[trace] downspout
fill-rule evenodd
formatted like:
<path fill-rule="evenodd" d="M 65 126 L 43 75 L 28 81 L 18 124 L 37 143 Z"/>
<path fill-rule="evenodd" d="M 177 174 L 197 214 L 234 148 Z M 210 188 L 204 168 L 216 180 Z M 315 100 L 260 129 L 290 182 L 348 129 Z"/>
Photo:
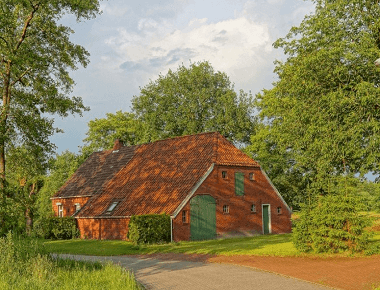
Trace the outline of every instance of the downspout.
<path fill-rule="evenodd" d="M 170 216 L 170 220 L 171 232 L 171 242 L 173 242 L 173 218 L 174 217 Z"/>

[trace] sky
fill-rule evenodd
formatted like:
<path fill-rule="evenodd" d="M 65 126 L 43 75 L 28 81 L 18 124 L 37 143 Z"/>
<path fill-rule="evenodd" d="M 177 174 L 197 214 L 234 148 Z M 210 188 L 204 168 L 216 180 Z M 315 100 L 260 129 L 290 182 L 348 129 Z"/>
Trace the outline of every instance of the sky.
<path fill-rule="evenodd" d="M 65 131 L 50 138 L 57 147 L 57 153 L 67 150 L 77 152 L 82 145 L 88 129 L 88 122 L 97 118 L 105 118 L 107 113 L 114 113 L 119 110 L 131 112 L 131 99 L 151 80 L 155 80 L 161 74 L 165 75 L 169 69 L 176 70 L 179 66 L 201 61 L 209 61 L 215 70 L 225 72 L 234 84 L 236 92 L 241 89 L 254 95 L 265 89 L 269 89 L 277 78 L 273 72 L 275 59 L 285 60 L 282 50 L 272 48 L 273 41 L 285 36 L 292 26 L 298 26 L 305 16 L 313 12 L 314 8 L 311 1 L 293 0 L 259 0 L 253 1 L 237 0 L 109 0 L 101 2 L 102 14 L 93 19 L 78 23 L 72 15 L 64 15 L 60 22 L 72 28 L 74 32 L 70 38 L 73 43 L 84 46 L 90 53 L 90 65 L 70 73 L 76 84 L 72 96 L 80 96 L 86 106 L 90 106 L 90 111 L 84 112 L 82 118 L 78 115 L 63 118 L 55 117 L 55 125 Z"/>

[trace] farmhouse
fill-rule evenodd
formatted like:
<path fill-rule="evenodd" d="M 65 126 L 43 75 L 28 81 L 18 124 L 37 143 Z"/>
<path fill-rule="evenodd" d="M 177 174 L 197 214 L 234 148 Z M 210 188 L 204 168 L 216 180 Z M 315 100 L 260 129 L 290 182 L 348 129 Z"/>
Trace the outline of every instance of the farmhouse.
<path fill-rule="evenodd" d="M 291 231 L 290 209 L 258 163 L 238 149 L 220 134 L 212 132 L 173 138 L 136 146 L 123 146 L 122 142 L 117 139 L 112 150 L 93 153 L 52 198 L 52 205 L 56 216 L 75 216 L 82 238 L 97 239 L 126 239 L 130 217 L 134 215 L 167 213 L 171 217 L 172 229 L 172 237 L 173 241 L 210 239 L 237 234 L 253 234 L 286 233 Z"/>

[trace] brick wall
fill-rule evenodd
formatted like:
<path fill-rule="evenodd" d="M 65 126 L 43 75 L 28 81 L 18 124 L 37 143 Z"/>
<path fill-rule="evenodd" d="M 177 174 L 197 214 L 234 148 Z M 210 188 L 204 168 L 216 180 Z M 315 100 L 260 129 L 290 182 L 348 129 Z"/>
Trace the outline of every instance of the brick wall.
<path fill-rule="evenodd" d="M 290 212 L 271 186 L 260 169 L 226 166 L 216 166 L 213 171 L 197 190 L 194 195 L 208 194 L 214 197 L 216 201 L 216 216 L 217 236 L 236 234 L 262 234 L 262 204 L 270 204 L 271 233 L 277 234 L 291 232 Z M 183 209 L 173 221 L 173 235 L 175 241 L 190 239 L 190 202 L 188 202 Z M 235 193 L 235 172 L 240 172 L 244 174 L 244 196 L 238 196 Z M 186 223 L 182 223 L 182 211 L 186 211 L 187 219 Z M 229 214 L 223 212 L 223 205 L 228 205 L 229 209 Z M 254 180 L 249 179 L 250 173 L 254 173 Z M 251 208 L 254 203 L 256 211 L 251 213 Z M 221 177 L 224 170 L 227 174 L 226 178 Z M 281 213 L 277 213 L 277 208 L 281 208 Z"/>
<path fill-rule="evenodd" d="M 89 198 L 90 197 L 75 197 L 71 198 L 58 198 L 52 199 L 52 205 L 55 216 L 58 216 L 58 204 L 62 205 L 63 209 L 63 216 L 72 216 L 75 212 L 76 208 L 76 204 L 80 204 L 81 209 L 85 204 L 86 204 Z"/>
<path fill-rule="evenodd" d="M 129 218 L 109 218 L 103 219 L 99 218 L 93 219 L 95 218 L 77 218 L 78 227 L 80 231 L 82 239 L 110 239 L 110 240 L 114 239 L 125 240 L 128 230 Z"/>

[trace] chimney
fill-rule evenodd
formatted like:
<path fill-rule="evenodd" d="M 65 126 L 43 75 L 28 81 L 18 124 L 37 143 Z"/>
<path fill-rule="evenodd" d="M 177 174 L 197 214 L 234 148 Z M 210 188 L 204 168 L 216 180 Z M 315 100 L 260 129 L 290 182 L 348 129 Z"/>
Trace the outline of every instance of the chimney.
<path fill-rule="evenodd" d="M 114 143 L 113 150 L 114 151 L 118 151 L 122 146 L 123 148 L 123 141 L 122 141 L 118 139 L 116 139 Z"/>

